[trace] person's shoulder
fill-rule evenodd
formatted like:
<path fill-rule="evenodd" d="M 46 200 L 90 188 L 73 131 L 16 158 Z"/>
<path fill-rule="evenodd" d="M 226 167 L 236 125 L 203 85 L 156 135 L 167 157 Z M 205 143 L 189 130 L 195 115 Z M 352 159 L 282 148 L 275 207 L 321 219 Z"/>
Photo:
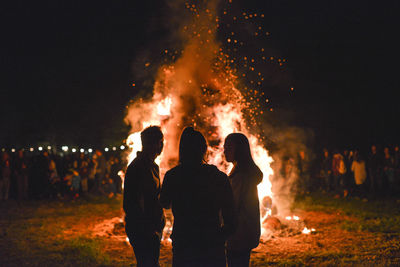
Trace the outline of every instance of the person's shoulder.
<path fill-rule="evenodd" d="M 203 168 L 208 174 L 212 174 L 214 176 L 218 177 L 222 179 L 227 179 L 227 175 L 225 173 L 218 169 L 218 167 L 214 165 L 208 164 L 203 164 Z"/>
<path fill-rule="evenodd" d="M 145 163 L 141 157 L 136 157 L 136 158 L 132 160 L 132 162 L 128 165 L 127 169 L 127 173 L 129 171 L 132 171 L 142 168 Z"/>
<path fill-rule="evenodd" d="M 180 165 L 178 165 L 170 169 L 166 172 L 165 176 L 173 176 L 178 175 L 182 170 L 182 166 Z"/>

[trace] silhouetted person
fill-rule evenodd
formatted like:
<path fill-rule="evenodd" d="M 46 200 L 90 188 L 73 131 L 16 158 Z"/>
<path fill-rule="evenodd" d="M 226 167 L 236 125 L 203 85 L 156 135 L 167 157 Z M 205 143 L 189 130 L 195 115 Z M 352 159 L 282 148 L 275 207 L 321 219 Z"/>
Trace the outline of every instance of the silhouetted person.
<path fill-rule="evenodd" d="M 380 193 L 381 189 L 382 189 L 381 184 L 382 184 L 381 171 L 381 158 L 377 152 L 377 149 L 375 145 L 371 145 L 371 151 L 368 160 L 368 169 L 369 181 L 370 189 L 371 193 Z"/>
<path fill-rule="evenodd" d="M 297 166 L 299 174 L 299 189 L 304 193 L 309 192 L 313 185 L 313 181 L 311 179 L 311 169 L 310 160 L 308 156 L 305 152 L 304 150 L 300 150 L 298 154 L 297 161 Z"/>
<path fill-rule="evenodd" d="M 224 153 L 227 161 L 231 162 L 235 165 L 229 175 L 229 179 L 231 183 L 235 202 L 235 213 L 237 216 L 237 227 L 235 232 L 227 241 L 227 259 L 229 267 L 238 267 L 249 266 L 250 256 L 251 250 L 258 246 L 260 238 L 260 214 L 257 185 L 262 182 L 263 174 L 252 158 L 250 148 L 249 142 L 246 136 L 240 133 L 232 133 L 226 137 L 224 145 Z"/>
<path fill-rule="evenodd" d="M 173 230 L 171 236 L 173 248 L 173 267 L 186 266 L 205 266 L 210 267 L 217 266 L 226 267 L 225 242 L 227 238 L 234 230 L 234 211 L 232 190 L 226 174 L 218 170 L 216 166 L 204 164 L 204 157 L 207 150 L 207 144 L 203 135 L 191 127 L 186 127 L 182 133 L 179 146 L 179 165 L 173 168 L 166 173 L 163 183 L 160 200 L 164 208 L 172 208 L 174 219 Z"/>
<path fill-rule="evenodd" d="M 138 267 L 145 266 L 159 266 L 159 259 L 160 241 L 161 235 L 165 222 L 162 208 L 159 202 L 159 195 L 161 187 L 159 173 L 159 167 L 154 161 L 156 157 L 160 154 L 163 148 L 163 135 L 159 126 L 151 126 L 141 132 L 142 150 L 137 153 L 137 157 L 130 164 L 127 169 L 124 184 L 124 191 L 123 208 L 125 212 L 125 230 L 134 251 Z"/>
<path fill-rule="evenodd" d="M 320 170 L 321 181 L 322 189 L 328 191 L 331 189 L 331 182 L 332 164 L 332 160 L 327 149 L 324 149 L 323 153 L 323 157 L 321 161 Z"/>
<path fill-rule="evenodd" d="M 365 162 L 362 157 L 358 151 L 356 151 L 354 155 L 354 161 L 353 161 L 351 166 L 351 170 L 354 174 L 355 192 L 356 196 L 364 196 L 364 184 L 367 177 L 367 174 Z"/>
<path fill-rule="evenodd" d="M 395 174 L 394 170 L 395 164 L 394 159 L 390 152 L 388 147 L 384 147 L 384 153 L 382 161 L 382 167 L 383 171 L 382 180 L 382 191 L 388 195 L 390 195 L 394 192 L 395 186 Z"/>
<path fill-rule="evenodd" d="M 343 156 L 340 152 L 336 150 L 333 155 L 332 162 L 332 178 L 333 190 L 337 193 L 339 193 L 343 188 L 343 186 L 344 176 L 347 171 Z"/>
<path fill-rule="evenodd" d="M 19 150 L 18 155 L 14 163 L 14 174 L 16 179 L 17 185 L 17 198 L 19 201 L 28 199 L 28 174 L 29 176 L 28 162 L 25 157 L 24 154 L 23 150 Z"/>
<path fill-rule="evenodd" d="M 99 192 L 102 185 L 103 180 L 106 178 L 107 168 L 105 156 L 103 154 L 100 150 L 96 150 L 96 160 L 98 164 L 96 168 L 95 181 L 94 189 Z"/>
<path fill-rule="evenodd" d="M 395 176 L 394 174 L 395 180 L 395 184 L 394 189 L 395 193 L 398 193 L 400 190 L 400 149 L 398 145 L 397 144 L 394 148 L 394 162 Z"/>
<path fill-rule="evenodd" d="M 4 152 L 1 156 L 0 161 L 0 200 L 8 200 L 11 181 L 11 162 L 8 153 Z"/>
<path fill-rule="evenodd" d="M 47 151 L 44 151 L 43 153 L 36 157 L 35 161 L 33 163 L 33 175 L 31 176 L 31 180 L 29 181 L 29 185 L 32 186 L 34 196 L 39 199 L 42 199 L 48 196 L 50 186 L 49 179 L 49 166 L 50 160 L 49 155 Z"/>

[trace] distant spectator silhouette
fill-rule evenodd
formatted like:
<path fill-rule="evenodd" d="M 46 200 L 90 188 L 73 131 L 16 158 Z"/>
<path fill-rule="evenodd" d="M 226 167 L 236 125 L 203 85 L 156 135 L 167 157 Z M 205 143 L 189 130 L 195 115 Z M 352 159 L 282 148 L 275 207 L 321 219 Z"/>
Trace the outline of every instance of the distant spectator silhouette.
<path fill-rule="evenodd" d="M 16 179 L 17 187 L 17 198 L 19 201 L 28 199 L 28 182 L 29 168 L 28 163 L 24 155 L 24 151 L 19 149 L 18 154 L 18 155 L 14 163 L 14 174 Z"/>
<path fill-rule="evenodd" d="M 218 170 L 216 166 L 205 164 L 204 157 L 207 150 L 207 144 L 203 135 L 191 127 L 186 127 L 182 133 L 179 146 L 179 165 L 173 168 L 166 173 L 163 183 L 160 200 L 164 208 L 172 208 L 174 219 L 173 231 L 171 235 L 173 250 L 173 266 L 205 266 L 210 267 L 217 266 L 226 267 L 225 242 L 227 238 L 234 230 L 234 211 L 232 190 L 226 174 Z"/>
<path fill-rule="evenodd" d="M 125 212 L 125 224 L 126 233 L 133 248 L 137 262 L 137 267 L 146 266 L 159 266 L 160 237 L 165 223 L 162 207 L 159 202 L 159 195 L 161 187 L 159 173 L 159 167 L 154 161 L 156 157 L 160 154 L 163 148 L 163 134 L 159 126 L 151 126 L 141 131 L 142 151 L 138 152 L 137 156 L 127 168 L 124 184 L 124 191 L 123 208 Z"/>
<path fill-rule="evenodd" d="M 365 181 L 367 177 L 367 174 L 365 162 L 362 157 L 358 151 L 356 151 L 354 155 L 354 161 L 353 161 L 351 166 L 351 170 L 354 174 L 355 190 L 355 194 L 358 196 L 364 196 L 365 191 L 364 188 Z"/>
<path fill-rule="evenodd" d="M 8 200 L 9 196 L 10 187 L 11 181 L 11 163 L 8 153 L 4 152 L 1 156 L 0 163 L 0 200 Z"/>
<path fill-rule="evenodd" d="M 311 169 L 310 160 L 308 154 L 306 154 L 305 150 L 300 150 L 298 154 L 297 161 L 297 166 L 299 174 L 299 190 L 304 193 L 309 192 L 312 187 L 313 183 L 312 179 L 311 178 Z"/>
<path fill-rule="evenodd" d="M 369 184 L 371 193 L 380 193 L 382 188 L 382 179 L 381 170 L 382 160 L 378 153 L 377 152 L 377 147 L 374 145 L 371 146 L 371 151 L 368 160 L 368 168 Z"/>
<path fill-rule="evenodd" d="M 384 147 L 384 153 L 382 161 L 383 175 L 382 179 L 383 179 L 382 183 L 383 185 L 382 187 L 384 192 L 389 195 L 391 195 L 394 193 L 395 185 L 395 166 L 394 157 L 391 155 L 388 147 Z"/>
<path fill-rule="evenodd" d="M 226 137 L 224 145 L 224 151 L 227 162 L 233 162 L 234 166 L 229 176 L 229 179 L 231 183 L 234 197 L 236 214 L 238 219 L 237 228 L 235 232 L 227 241 L 227 259 L 229 267 L 240 267 L 249 266 L 250 256 L 251 250 L 258 246 L 260 238 L 260 214 L 257 185 L 262 181 L 263 174 L 252 158 L 250 148 L 249 142 L 246 136 L 240 133 L 232 133 Z"/>
<path fill-rule="evenodd" d="M 332 165 L 332 160 L 330 156 L 329 151 L 326 149 L 324 149 L 323 152 L 323 156 L 320 164 L 321 189 L 322 188 L 323 190 L 330 191 L 331 187 L 331 183 Z"/>
<path fill-rule="evenodd" d="M 333 188 L 338 194 L 343 188 L 344 182 L 344 176 L 347 172 L 345 162 L 344 163 L 344 158 L 340 152 L 336 150 L 333 155 L 332 162 L 332 168 Z"/>

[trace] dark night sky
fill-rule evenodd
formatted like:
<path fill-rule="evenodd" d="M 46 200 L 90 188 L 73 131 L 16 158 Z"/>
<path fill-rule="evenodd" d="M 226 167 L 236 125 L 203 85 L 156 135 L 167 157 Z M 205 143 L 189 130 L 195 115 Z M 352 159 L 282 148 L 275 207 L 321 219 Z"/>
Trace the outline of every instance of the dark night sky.
<path fill-rule="evenodd" d="M 26 145 L 32 142 L 47 140 L 55 142 L 71 142 L 94 145 L 114 141 L 116 136 L 123 136 L 125 129 L 122 122 L 124 107 L 128 101 L 137 92 L 130 85 L 135 78 L 133 66 L 138 59 L 159 52 L 168 41 L 166 22 L 170 13 L 164 1 L 149 1 L 142 3 L 135 1 L 100 1 L 87 2 L 83 1 L 51 1 L 46 2 L 18 1 L 2 8 L 2 77 L 0 114 L 0 144 L 10 146 L 15 144 Z M 289 123 L 314 130 L 318 142 L 329 142 L 335 145 L 365 145 L 372 142 L 385 143 L 399 143 L 400 130 L 398 118 L 400 107 L 396 95 L 399 85 L 398 81 L 399 43 L 396 39 L 399 27 L 398 14 L 400 10 L 398 1 L 377 2 L 369 4 L 365 1 L 236 1 L 245 10 L 256 10 L 265 14 L 264 26 L 272 33 L 267 46 L 289 60 L 290 82 L 296 89 L 291 95 L 283 87 L 281 92 L 270 92 L 278 116 L 280 111 L 292 114 Z"/>

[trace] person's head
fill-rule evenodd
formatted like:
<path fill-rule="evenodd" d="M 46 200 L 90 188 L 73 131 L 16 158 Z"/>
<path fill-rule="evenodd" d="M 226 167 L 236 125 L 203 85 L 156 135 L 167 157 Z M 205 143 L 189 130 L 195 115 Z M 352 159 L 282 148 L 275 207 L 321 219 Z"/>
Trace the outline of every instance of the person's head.
<path fill-rule="evenodd" d="M 149 126 L 141 132 L 142 151 L 150 154 L 156 156 L 158 156 L 162 151 L 164 143 L 164 139 L 163 134 L 160 127 L 158 126 Z"/>
<path fill-rule="evenodd" d="M 376 153 L 377 149 L 375 145 L 372 145 L 371 147 L 371 151 L 372 153 Z"/>
<path fill-rule="evenodd" d="M 227 136 L 225 140 L 224 147 L 224 153 L 227 161 L 230 162 L 246 162 L 253 161 L 251 154 L 249 142 L 247 138 L 244 134 L 240 133 L 232 133 Z"/>
<path fill-rule="evenodd" d="M 384 150 L 384 154 L 386 155 L 390 154 L 389 147 L 385 147 Z"/>
<path fill-rule="evenodd" d="M 179 161 L 181 164 L 190 163 L 201 163 L 204 159 L 205 155 L 207 151 L 207 143 L 205 138 L 199 131 L 195 131 L 193 127 L 186 127 L 183 131 L 180 138 L 179 149 Z"/>
<path fill-rule="evenodd" d="M 357 150 L 355 150 L 353 154 L 353 159 L 354 161 L 358 161 L 359 159 L 359 151 Z"/>
<path fill-rule="evenodd" d="M 329 157 L 329 151 L 326 149 L 324 149 L 323 152 L 325 158 Z"/>

